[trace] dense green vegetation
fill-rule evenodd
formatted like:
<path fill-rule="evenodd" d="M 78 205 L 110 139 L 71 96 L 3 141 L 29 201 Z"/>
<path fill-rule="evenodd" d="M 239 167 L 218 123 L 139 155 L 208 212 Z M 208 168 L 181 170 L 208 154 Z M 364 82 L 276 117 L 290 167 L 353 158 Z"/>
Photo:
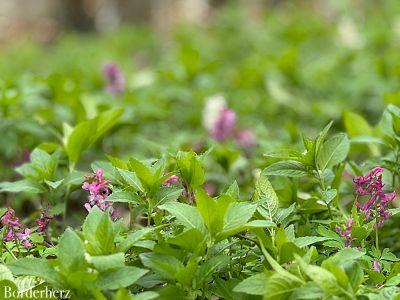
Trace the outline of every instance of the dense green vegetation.
<path fill-rule="evenodd" d="M 161 33 L 146 27 L 126 27 L 102 36 L 91 34 L 65 34 L 49 46 L 20 40 L 1 50 L 0 63 L 0 165 L 1 235 L 0 296 L 6 286 L 13 291 L 44 290 L 68 291 L 74 299 L 400 299 L 399 199 L 396 194 L 400 183 L 400 5 L 395 1 L 356 3 L 332 1 L 328 10 L 297 1 L 278 5 L 257 18 L 233 5 L 217 11 L 208 25 L 179 24 L 169 33 Z"/>

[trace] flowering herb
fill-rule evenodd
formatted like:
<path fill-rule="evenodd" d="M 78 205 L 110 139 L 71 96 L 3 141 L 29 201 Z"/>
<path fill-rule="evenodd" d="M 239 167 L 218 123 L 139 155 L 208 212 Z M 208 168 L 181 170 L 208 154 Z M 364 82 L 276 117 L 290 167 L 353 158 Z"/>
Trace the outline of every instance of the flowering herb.
<path fill-rule="evenodd" d="M 23 229 L 22 225 L 19 220 L 19 218 L 15 214 L 15 212 L 10 206 L 0 219 L 1 224 L 7 227 L 7 232 L 3 239 L 4 241 L 19 240 L 24 247 L 28 248 L 32 247 L 30 240 L 30 229 L 28 228 Z"/>
<path fill-rule="evenodd" d="M 344 229 L 338 226 L 336 226 L 336 230 L 340 236 L 344 237 L 345 239 L 345 246 L 347 247 L 351 247 L 352 237 L 352 235 L 351 230 L 354 222 L 352 218 L 348 219 L 347 223 Z"/>
<path fill-rule="evenodd" d="M 45 208 L 46 209 L 41 210 L 40 215 L 35 221 L 38 225 L 39 227 L 37 231 L 37 233 L 42 234 L 44 234 L 47 228 L 50 223 L 54 218 L 54 216 L 49 216 L 48 213 L 50 206 L 48 203 Z"/>
<path fill-rule="evenodd" d="M 251 130 L 245 129 L 237 132 L 236 131 L 235 137 L 237 142 L 244 148 L 251 148 L 255 146 L 256 144 L 256 138 L 254 134 Z"/>
<path fill-rule="evenodd" d="M 170 186 L 179 181 L 180 180 L 179 176 L 176 175 L 172 175 L 166 179 L 162 184 L 164 186 Z"/>
<path fill-rule="evenodd" d="M 16 233 L 16 237 L 21 243 L 25 248 L 29 248 L 33 246 L 32 245 L 30 241 L 30 230 L 29 228 L 25 228 L 22 232 L 18 232 Z"/>
<path fill-rule="evenodd" d="M 379 262 L 377 259 L 374 259 L 373 262 L 373 269 L 374 271 L 378 271 L 378 272 L 380 271 Z"/>
<path fill-rule="evenodd" d="M 388 209 L 388 204 L 396 197 L 396 192 L 388 193 L 384 193 L 383 190 L 384 185 L 382 179 L 383 167 L 375 167 L 369 172 L 364 176 L 358 176 L 354 178 L 354 185 L 355 183 L 357 197 L 365 196 L 368 198 L 363 205 L 359 200 L 354 203 L 360 210 L 364 212 L 366 221 L 370 220 L 371 217 L 375 218 L 376 222 L 375 226 L 382 226 L 385 219 L 389 218 L 391 214 Z"/>
<path fill-rule="evenodd" d="M 220 112 L 218 116 L 215 121 L 214 125 L 211 132 L 213 138 L 218 141 L 220 142 L 224 142 L 234 131 L 236 122 L 236 115 L 234 111 L 229 109 L 225 106 Z"/>
<path fill-rule="evenodd" d="M 103 73 L 104 77 L 107 82 L 106 90 L 110 93 L 116 95 L 122 94 L 124 92 L 125 86 L 125 80 L 123 74 L 115 63 L 106 63 L 103 67 Z"/>
<path fill-rule="evenodd" d="M 109 186 L 109 181 L 103 178 L 103 169 L 97 169 L 93 175 L 89 175 L 85 176 L 87 181 L 83 183 L 82 188 L 89 192 L 88 202 L 83 205 L 89 213 L 93 206 L 96 206 L 100 208 L 100 210 L 104 211 L 108 208 L 112 208 L 112 202 L 105 200 L 111 194 L 111 190 Z"/>

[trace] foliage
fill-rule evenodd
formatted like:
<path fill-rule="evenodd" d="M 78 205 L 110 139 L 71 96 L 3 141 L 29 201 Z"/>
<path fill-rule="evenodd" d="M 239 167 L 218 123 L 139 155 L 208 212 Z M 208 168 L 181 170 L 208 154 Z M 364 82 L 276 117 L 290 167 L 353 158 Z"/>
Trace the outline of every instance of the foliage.
<path fill-rule="evenodd" d="M 163 48 L 155 33 L 143 28 L 126 28 L 102 37 L 67 35 L 51 46 L 51 53 L 39 45 L 27 43 L 24 47 L 10 48 L 0 68 L 5 77 L 0 82 L 1 184 L 1 212 L 0 283 L 16 291 L 52 289 L 70 290 L 73 299 L 262 299 L 398 299 L 400 295 L 399 199 L 396 195 L 400 182 L 400 106 L 398 87 L 398 29 L 388 30 L 387 23 L 394 26 L 400 6 L 394 0 L 378 6 L 370 3 L 343 18 L 349 4 L 337 0 L 330 20 L 306 4 L 278 4 L 273 11 L 251 22 L 245 12 L 234 5 L 223 7 L 208 28 L 182 24 L 172 31 L 173 49 Z M 354 31 L 353 41 L 343 37 L 341 25 Z M 13 56 L 26 60 L 23 66 Z M 358 26 L 358 18 L 363 19 L 363 26 Z"/>

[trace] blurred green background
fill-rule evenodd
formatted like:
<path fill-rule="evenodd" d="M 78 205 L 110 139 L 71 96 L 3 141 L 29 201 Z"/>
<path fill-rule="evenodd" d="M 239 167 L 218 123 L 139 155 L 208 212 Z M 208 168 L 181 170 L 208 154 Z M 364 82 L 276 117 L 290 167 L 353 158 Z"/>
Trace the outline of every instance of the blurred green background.
<path fill-rule="evenodd" d="M 400 104 L 400 2 L 395 0 L 381 1 L 211 1 L 201 0 L 175 1 L 115 1 L 111 0 L 73 1 L 2 1 L 0 8 L 0 135 L 1 179 L 12 180 L 15 176 L 12 169 L 23 162 L 29 152 L 36 146 L 60 141 L 64 124 L 74 125 L 112 107 L 122 107 L 124 112 L 118 125 L 90 150 L 81 162 L 83 169 L 94 159 L 104 159 L 103 152 L 121 156 L 156 157 L 162 153 L 209 145 L 210 135 L 201 123 L 205 99 L 214 95 L 224 95 L 229 107 L 237 113 L 237 127 L 251 129 L 257 137 L 257 148 L 251 152 L 259 167 L 263 167 L 262 155 L 278 146 L 297 143 L 301 132 L 312 136 L 332 119 L 336 130 L 344 130 L 342 116 L 345 111 L 356 111 L 373 124 L 377 122 L 387 103 Z M 106 93 L 102 69 L 105 62 L 114 62 L 120 67 L 126 81 L 125 93 L 116 96 Z"/>

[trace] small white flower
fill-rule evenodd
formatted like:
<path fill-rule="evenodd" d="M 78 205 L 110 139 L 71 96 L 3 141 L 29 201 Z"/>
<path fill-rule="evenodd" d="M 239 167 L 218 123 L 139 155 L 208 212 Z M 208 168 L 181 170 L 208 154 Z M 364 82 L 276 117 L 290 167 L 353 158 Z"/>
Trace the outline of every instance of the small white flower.
<path fill-rule="evenodd" d="M 203 111 L 202 115 L 202 119 L 203 127 L 209 131 L 210 132 L 212 131 L 217 120 L 222 110 L 226 108 L 227 106 L 226 99 L 221 95 L 217 94 L 206 98 L 206 102 Z"/>

